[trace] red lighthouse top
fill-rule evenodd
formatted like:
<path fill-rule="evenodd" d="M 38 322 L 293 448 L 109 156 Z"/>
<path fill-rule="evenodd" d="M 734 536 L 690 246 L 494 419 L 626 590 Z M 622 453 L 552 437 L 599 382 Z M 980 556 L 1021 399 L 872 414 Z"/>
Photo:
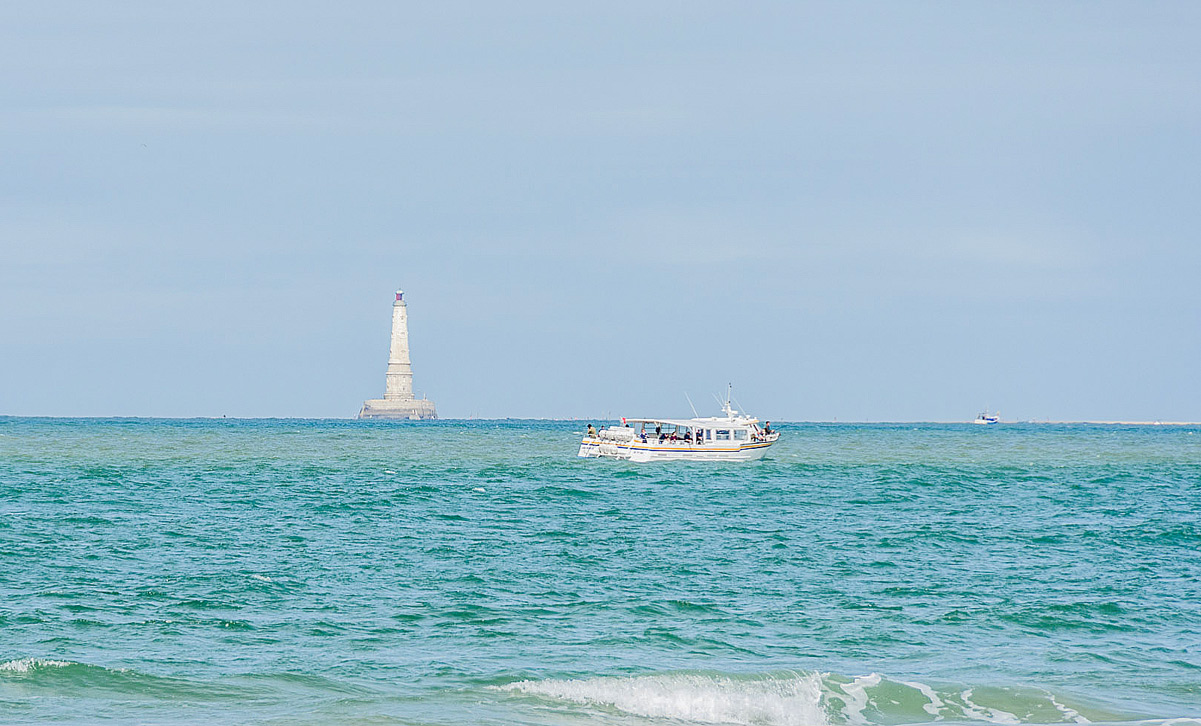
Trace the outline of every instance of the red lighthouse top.
<path fill-rule="evenodd" d="M 399 290 L 397 290 L 395 294 L 396 296 L 396 301 L 402 301 L 403 299 L 403 291 Z"/>

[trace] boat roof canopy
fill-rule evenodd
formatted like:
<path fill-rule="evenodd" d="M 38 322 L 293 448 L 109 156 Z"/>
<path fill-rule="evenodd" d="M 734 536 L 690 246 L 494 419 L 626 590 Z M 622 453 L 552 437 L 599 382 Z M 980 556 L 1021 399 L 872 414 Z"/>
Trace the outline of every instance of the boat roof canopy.
<path fill-rule="evenodd" d="M 758 423 L 758 419 L 752 418 L 737 419 L 733 420 L 724 418 L 671 419 L 663 418 L 627 418 L 623 421 L 629 424 L 650 423 L 692 427 L 718 427 L 723 425 L 730 426 L 743 426 Z"/>

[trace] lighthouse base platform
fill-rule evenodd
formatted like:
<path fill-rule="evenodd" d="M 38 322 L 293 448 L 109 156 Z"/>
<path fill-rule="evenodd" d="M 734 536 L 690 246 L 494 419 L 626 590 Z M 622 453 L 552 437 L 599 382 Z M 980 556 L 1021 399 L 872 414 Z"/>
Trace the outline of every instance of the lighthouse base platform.
<path fill-rule="evenodd" d="M 437 415 L 434 403 L 426 399 L 393 400 L 389 399 L 371 399 L 365 401 L 358 415 L 359 419 L 421 420 L 436 419 Z"/>

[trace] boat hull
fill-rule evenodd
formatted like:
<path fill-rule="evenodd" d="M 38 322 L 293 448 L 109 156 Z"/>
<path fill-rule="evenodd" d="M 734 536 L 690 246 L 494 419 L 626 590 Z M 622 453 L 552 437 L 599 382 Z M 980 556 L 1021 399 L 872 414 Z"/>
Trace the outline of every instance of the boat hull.
<path fill-rule="evenodd" d="M 775 441 L 754 442 L 735 447 L 725 447 L 710 445 L 695 445 L 679 443 L 668 443 L 657 445 L 653 443 L 605 441 L 591 437 L 583 439 L 577 455 L 582 458 L 611 458 L 639 462 L 662 461 L 751 461 L 763 458 Z"/>

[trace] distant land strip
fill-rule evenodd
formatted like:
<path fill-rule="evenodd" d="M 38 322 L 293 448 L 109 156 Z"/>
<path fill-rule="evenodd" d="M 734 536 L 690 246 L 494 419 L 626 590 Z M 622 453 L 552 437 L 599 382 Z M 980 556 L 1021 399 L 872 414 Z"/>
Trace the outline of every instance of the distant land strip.
<path fill-rule="evenodd" d="M 1201 422 L 1169 421 L 1030 421 L 1030 423 L 1065 424 L 1086 424 L 1109 425 L 1116 425 L 1155 426 L 1159 425 L 1166 426 L 1196 426 L 1201 425 Z"/>

